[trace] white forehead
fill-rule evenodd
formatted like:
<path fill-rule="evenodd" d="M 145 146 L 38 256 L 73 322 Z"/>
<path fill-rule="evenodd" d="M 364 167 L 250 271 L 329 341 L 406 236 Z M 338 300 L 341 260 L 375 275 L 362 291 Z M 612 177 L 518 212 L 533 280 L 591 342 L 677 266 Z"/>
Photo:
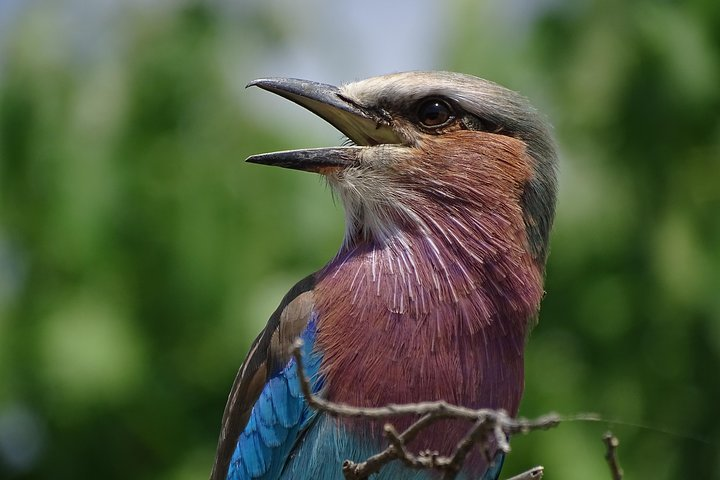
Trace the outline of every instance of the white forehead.
<path fill-rule="evenodd" d="M 416 71 L 397 73 L 375 77 L 343 85 L 340 89 L 343 95 L 352 99 L 362 105 L 375 105 L 379 103 L 410 102 L 429 96 L 442 96 L 456 100 L 464 107 L 472 111 L 474 105 L 481 103 L 487 104 L 506 103 L 515 103 L 519 95 L 494 83 L 474 76 L 451 72 L 424 72 Z"/>

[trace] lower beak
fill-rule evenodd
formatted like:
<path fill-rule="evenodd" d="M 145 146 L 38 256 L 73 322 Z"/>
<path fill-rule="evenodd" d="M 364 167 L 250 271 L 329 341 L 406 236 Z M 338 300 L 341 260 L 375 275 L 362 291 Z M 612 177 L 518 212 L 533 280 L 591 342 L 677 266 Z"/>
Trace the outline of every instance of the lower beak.
<path fill-rule="evenodd" d="M 348 147 L 315 148 L 311 149 L 281 151 L 263 154 L 253 155 L 247 158 L 246 162 L 314 172 L 324 174 L 330 173 L 336 170 L 358 165 L 360 161 L 360 156 L 365 147 L 352 146 Z"/>
<path fill-rule="evenodd" d="M 358 146 L 320 148 L 286 151 L 254 155 L 248 158 L 248 162 L 322 173 L 329 173 L 336 170 L 358 165 L 365 147 L 386 143 L 400 143 L 400 139 L 392 129 L 387 119 L 379 115 L 371 109 L 360 106 L 344 97 L 337 87 L 320 83 L 295 79 L 279 78 L 253 80 L 247 86 L 256 86 L 284 97 L 306 108 L 332 124 Z"/>

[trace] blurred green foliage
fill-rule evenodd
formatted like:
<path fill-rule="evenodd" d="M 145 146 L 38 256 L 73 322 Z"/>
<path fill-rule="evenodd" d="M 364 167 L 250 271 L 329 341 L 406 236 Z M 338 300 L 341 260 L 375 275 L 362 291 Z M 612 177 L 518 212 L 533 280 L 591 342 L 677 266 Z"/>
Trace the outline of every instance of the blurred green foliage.
<path fill-rule="evenodd" d="M 252 153 L 310 145 L 300 134 L 257 121 L 251 108 L 238 100 L 238 86 L 246 82 L 227 63 L 253 61 L 245 37 L 270 43 L 290 41 L 260 4 L 231 28 L 213 7 L 186 5 L 123 16 L 119 34 L 98 58 L 83 62 L 67 48 L 46 11 L 34 10 L 13 27 L 0 60 L 0 478 L 205 479 L 210 468 L 226 394 L 248 346 L 288 287 L 331 257 L 340 242 L 342 217 L 320 181 L 311 175 L 243 165 L 240 160 Z M 562 153 L 561 191 L 541 321 L 529 344 L 524 414 L 591 411 L 625 423 L 609 425 L 621 438 L 620 457 L 629 479 L 720 478 L 720 379 L 720 56 L 720 3 L 715 1 L 673 2 L 549 2 L 525 29 L 509 29 L 492 7 L 468 0 L 451 3 L 448 48 L 439 67 L 484 76 L 526 93 L 554 121 Z M 568 423 L 555 430 L 515 439 L 507 474 L 542 462 L 552 479 L 607 479 L 600 436 L 606 424 Z"/>

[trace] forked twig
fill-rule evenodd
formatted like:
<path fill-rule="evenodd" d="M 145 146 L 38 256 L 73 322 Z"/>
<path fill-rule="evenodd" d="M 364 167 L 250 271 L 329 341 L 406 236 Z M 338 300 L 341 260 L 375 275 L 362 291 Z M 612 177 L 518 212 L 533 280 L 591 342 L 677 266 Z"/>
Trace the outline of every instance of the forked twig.
<path fill-rule="evenodd" d="M 613 480 L 623 480 L 623 471 L 619 463 L 617 455 L 617 449 L 619 445 L 619 440 L 609 431 L 603 435 L 603 441 L 606 446 L 606 451 L 605 458 L 610 469 Z"/>
<path fill-rule="evenodd" d="M 441 401 L 404 404 L 391 404 L 384 407 L 360 408 L 328 401 L 313 394 L 310 384 L 305 372 L 301 351 L 302 341 L 297 339 L 291 351 L 297 366 L 301 390 L 310 407 L 335 417 L 365 418 L 379 420 L 400 416 L 412 415 L 421 417 L 402 432 L 398 432 L 392 424 L 385 424 L 384 432 L 389 444 L 385 449 L 359 463 L 348 460 L 343 461 L 342 471 L 346 480 L 362 480 L 377 472 L 391 461 L 398 460 L 410 468 L 423 469 L 434 469 L 443 472 L 443 479 L 449 480 L 454 479 L 461 469 L 467 456 L 474 446 L 479 446 L 489 464 L 496 452 L 501 451 L 506 453 L 510 451 L 509 436 L 515 434 L 523 434 L 536 430 L 544 430 L 557 426 L 562 419 L 558 414 L 549 414 L 533 420 L 510 417 L 505 411 L 488 409 L 471 409 Z M 450 456 L 440 455 L 436 452 L 421 452 L 415 455 L 406 446 L 423 430 L 442 419 L 458 419 L 467 421 L 471 425 Z M 536 467 L 513 478 L 512 480 L 537 480 L 543 477 L 543 467 Z"/>

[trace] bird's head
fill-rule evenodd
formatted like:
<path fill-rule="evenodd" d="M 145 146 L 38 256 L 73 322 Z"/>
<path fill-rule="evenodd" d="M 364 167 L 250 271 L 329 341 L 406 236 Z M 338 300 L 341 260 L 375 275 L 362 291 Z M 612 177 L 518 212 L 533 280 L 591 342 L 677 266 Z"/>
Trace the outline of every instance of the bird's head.
<path fill-rule="evenodd" d="M 503 222 L 517 222 L 524 232 L 525 246 L 538 264 L 545 264 L 548 238 L 554 214 L 556 191 L 556 153 L 549 129 L 543 118 L 524 97 L 499 85 L 473 76 L 447 72 L 406 72 L 371 78 L 337 87 L 309 81 L 284 78 L 257 79 L 249 84 L 278 94 L 312 111 L 340 130 L 350 140 L 346 146 L 286 151 L 250 156 L 249 162 L 316 172 L 324 174 L 345 205 L 347 219 L 346 246 L 368 241 L 383 243 L 398 236 L 414 232 L 447 235 L 445 231 L 455 229 L 468 235 L 485 235 L 490 243 L 495 232 L 482 230 L 504 229 Z"/>

